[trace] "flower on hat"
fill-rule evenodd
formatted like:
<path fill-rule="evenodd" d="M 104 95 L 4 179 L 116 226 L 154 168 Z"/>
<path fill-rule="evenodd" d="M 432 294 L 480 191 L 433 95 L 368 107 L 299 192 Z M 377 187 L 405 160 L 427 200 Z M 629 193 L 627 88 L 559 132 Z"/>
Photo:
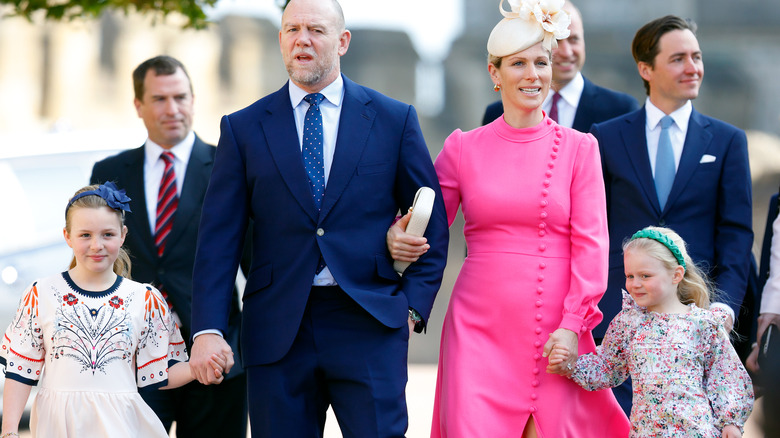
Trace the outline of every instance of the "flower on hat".
<path fill-rule="evenodd" d="M 541 25 L 546 32 L 552 33 L 555 39 L 564 39 L 568 37 L 570 33 L 569 26 L 571 22 L 570 16 L 562 10 L 564 0 L 532 0 L 528 2 L 533 4 L 533 14 L 535 18 Z"/>

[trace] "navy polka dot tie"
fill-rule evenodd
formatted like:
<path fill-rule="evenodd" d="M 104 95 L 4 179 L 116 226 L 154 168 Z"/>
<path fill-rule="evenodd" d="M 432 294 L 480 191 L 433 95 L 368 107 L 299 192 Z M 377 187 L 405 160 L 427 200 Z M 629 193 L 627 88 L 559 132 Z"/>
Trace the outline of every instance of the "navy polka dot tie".
<path fill-rule="evenodd" d="M 322 116 L 319 105 L 325 96 L 320 93 L 313 93 L 305 96 L 304 100 L 310 104 L 305 116 L 303 130 L 302 153 L 303 162 L 309 179 L 315 204 L 319 211 L 321 207 L 325 187 L 324 172 L 323 147 L 323 127 Z M 320 257 L 316 271 L 318 275 L 326 266 L 322 255 Z"/>
<path fill-rule="evenodd" d="M 315 204 L 320 209 L 325 188 L 324 173 L 323 148 L 323 130 L 322 115 L 319 106 L 324 97 L 321 93 L 313 93 L 305 96 L 304 100 L 310 104 L 305 116 L 303 130 L 302 155 L 304 166 L 307 172 L 310 183 Z"/>

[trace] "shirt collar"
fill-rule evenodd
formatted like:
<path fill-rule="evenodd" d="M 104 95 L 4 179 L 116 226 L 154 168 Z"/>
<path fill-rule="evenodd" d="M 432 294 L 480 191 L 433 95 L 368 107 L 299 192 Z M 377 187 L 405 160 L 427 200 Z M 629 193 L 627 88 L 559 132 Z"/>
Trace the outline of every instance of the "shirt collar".
<path fill-rule="evenodd" d="M 692 104 L 689 99 L 684 105 L 673 112 L 669 114 L 674 120 L 675 124 L 683 132 L 687 132 L 687 128 L 692 110 Z M 659 125 L 660 121 L 666 114 L 652 103 L 649 97 L 645 101 L 646 121 L 646 125 L 648 129 L 653 130 Z"/>
<path fill-rule="evenodd" d="M 577 108 L 584 88 L 584 80 L 582 75 L 579 71 L 574 78 L 566 85 L 558 91 L 562 99 L 566 101 L 570 105 L 575 108 Z M 550 97 L 553 93 L 549 93 Z"/>
<path fill-rule="evenodd" d="M 343 96 L 344 84 L 342 76 L 338 75 L 336 79 L 319 92 L 324 95 L 326 101 L 337 107 L 340 107 Z M 292 107 L 295 108 L 299 106 L 306 95 L 310 94 L 296 85 L 293 81 L 288 81 L 289 85 L 289 91 Z"/>
<path fill-rule="evenodd" d="M 186 137 L 179 143 L 169 149 L 165 149 L 147 137 L 147 139 L 144 146 L 146 163 L 156 164 L 163 152 L 167 151 L 172 153 L 176 159 L 184 163 L 188 163 L 194 145 L 195 137 L 194 131 L 190 131 Z"/>

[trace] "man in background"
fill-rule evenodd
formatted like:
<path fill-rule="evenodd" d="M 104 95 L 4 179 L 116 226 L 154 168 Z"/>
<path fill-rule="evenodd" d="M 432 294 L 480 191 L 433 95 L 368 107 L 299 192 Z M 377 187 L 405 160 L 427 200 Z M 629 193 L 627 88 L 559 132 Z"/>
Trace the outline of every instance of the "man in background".
<path fill-rule="evenodd" d="M 632 43 L 632 52 L 648 96 L 643 108 L 592 127 L 591 132 L 599 142 L 605 183 L 610 244 L 608 289 L 598 305 L 604 314 L 603 322 L 593 331 L 595 337 L 603 337 L 609 323 L 620 310 L 625 279 L 621 244 L 636 231 L 648 226 L 670 227 L 685 240 L 692 259 L 706 272 L 720 293 L 715 304 L 731 310 L 732 316 L 728 329 L 738 314 L 746 292 L 753 240 L 751 186 L 746 134 L 742 130 L 696 111 L 690 102 L 698 96 L 704 72 L 702 53 L 695 34 L 696 25 L 692 22 L 670 15 L 652 21 L 638 30 Z M 614 391 L 624 409 L 631 409 L 630 387 L 622 386 Z"/>
<path fill-rule="evenodd" d="M 91 183 L 115 182 L 132 200 L 132 212 L 126 215 L 128 234 L 124 246 L 129 252 L 132 262 L 132 278 L 136 281 L 153 284 L 162 291 L 177 318 L 184 339 L 188 341 L 191 336 L 192 276 L 202 204 L 214 162 L 216 148 L 203 142 L 192 130 L 193 104 L 194 98 L 189 77 L 183 65 L 170 56 L 157 56 L 141 63 L 133 72 L 135 107 L 146 128 L 148 137 L 144 145 L 98 162 L 93 167 Z M 176 390 L 140 390 L 142 396 L 160 418 L 168 431 L 175 420 L 178 437 L 245 437 L 247 429 L 246 377 L 237 357 L 236 362 L 220 386 L 207 386 L 194 382 Z M 236 291 L 233 287 L 230 303 L 229 325 L 225 337 L 234 351 L 238 351 L 238 335 L 241 318 Z"/>

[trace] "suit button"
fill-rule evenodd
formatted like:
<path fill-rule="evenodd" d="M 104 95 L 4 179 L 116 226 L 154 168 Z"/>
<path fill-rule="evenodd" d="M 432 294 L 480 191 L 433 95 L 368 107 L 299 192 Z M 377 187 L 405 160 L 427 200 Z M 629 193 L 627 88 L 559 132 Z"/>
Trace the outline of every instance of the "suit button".
<path fill-rule="evenodd" d="M 157 270 L 157 274 L 160 275 L 165 275 L 165 270 L 164 268 L 160 268 Z"/>
<path fill-rule="evenodd" d="M 666 223 L 665 219 L 660 219 L 658 223 L 658 225 L 662 227 L 666 225 Z"/>
<path fill-rule="evenodd" d="M 324 229 L 320 228 L 319 227 L 316 231 L 317 236 L 323 236 L 325 233 Z"/>

